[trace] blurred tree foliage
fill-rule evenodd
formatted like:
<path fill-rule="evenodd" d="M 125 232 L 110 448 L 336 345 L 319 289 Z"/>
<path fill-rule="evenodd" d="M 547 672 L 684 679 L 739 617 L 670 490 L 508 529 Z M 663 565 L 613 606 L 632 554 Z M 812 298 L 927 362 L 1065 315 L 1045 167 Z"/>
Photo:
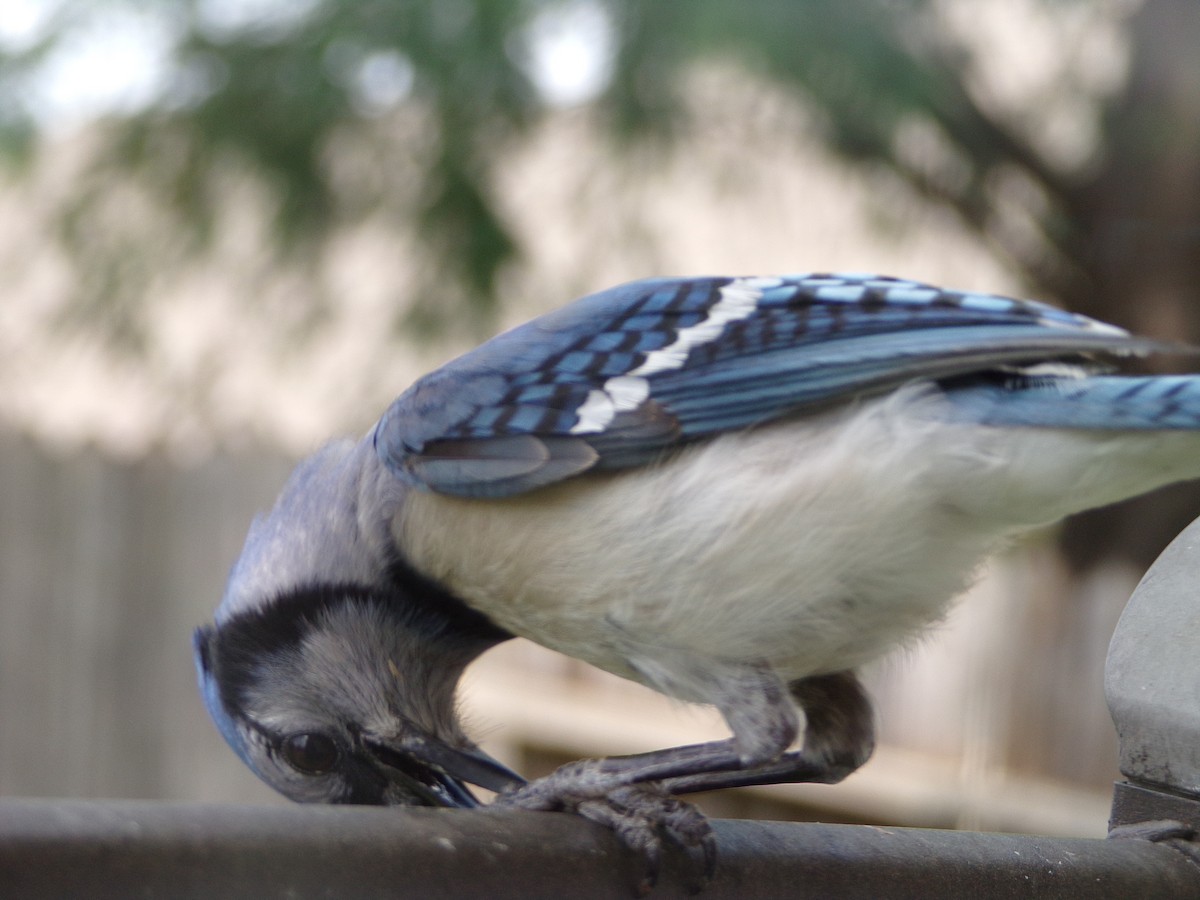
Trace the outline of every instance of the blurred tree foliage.
<path fill-rule="evenodd" d="M 0 58 L 0 144 L 12 160 L 27 158 L 38 143 L 39 119 L 28 92 L 42 66 L 70 49 L 74 34 L 116 12 L 154 19 L 167 47 L 162 86 L 148 102 L 108 116 L 96 126 L 100 150 L 61 205 L 62 238 L 84 274 L 77 312 L 103 309 L 106 322 L 132 323 L 154 272 L 132 238 L 104 240 L 103 197 L 116 174 L 137 182 L 171 219 L 177 256 L 202 253 L 212 242 L 224 171 L 237 165 L 273 199 L 277 251 L 301 263 L 336 227 L 382 210 L 415 228 L 443 287 L 419 312 L 427 317 L 488 316 L 496 300 L 498 273 L 519 250 L 494 201 L 493 178 L 505 155 L 551 109 L 530 65 L 538 26 L 549 16 L 588 13 L 594 38 L 612 47 L 609 75 L 590 105 L 616 143 L 671 139 L 705 125 L 688 119 L 682 96 L 688 69 L 709 60 L 733 61 L 815 110 L 820 136 L 844 158 L 900 180 L 925 197 L 948 207 L 1017 271 L 1034 294 L 1151 334 L 1196 341 L 1200 333 L 1193 297 L 1200 275 L 1200 8 L 1194 0 L 1095 3 L 1090 0 L 1032 0 L 1028 5 L 1050 22 L 1102 12 L 1119 20 L 1127 60 L 1123 82 L 1096 90 L 1068 64 L 1059 80 L 1015 110 L 990 95 L 980 75 L 980 36 L 967 4 L 914 0 L 393 0 L 45 0 L 53 15 L 34 38 L 6 48 Z M 1082 562 L 1119 544 L 1140 558 L 1152 553 L 1197 508 L 1196 496 L 1175 491 L 1174 512 L 1128 520 L 1121 534 L 1083 519 L 1067 539 Z M 402 158 L 369 189 L 347 187 L 329 160 L 334 141 L 372 141 L 387 115 L 408 116 L 410 140 Z M 1065 95 L 1091 134 L 1081 149 L 1066 153 L 1050 139 Z M 1054 52 L 1072 60 L 1071 32 L 1064 30 Z"/>

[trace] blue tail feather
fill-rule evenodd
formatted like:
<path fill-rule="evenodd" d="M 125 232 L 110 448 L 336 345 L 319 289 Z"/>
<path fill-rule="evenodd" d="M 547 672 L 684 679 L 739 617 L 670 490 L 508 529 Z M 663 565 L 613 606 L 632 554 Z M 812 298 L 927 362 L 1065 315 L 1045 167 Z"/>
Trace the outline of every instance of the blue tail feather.
<path fill-rule="evenodd" d="M 946 392 L 953 405 L 955 418 L 986 425 L 1045 427 L 1110 430 L 1175 430 L 1200 429 L 1200 376 L 1092 376 L 1079 378 L 1018 376 L 1007 382 L 978 383 L 954 387 Z"/>

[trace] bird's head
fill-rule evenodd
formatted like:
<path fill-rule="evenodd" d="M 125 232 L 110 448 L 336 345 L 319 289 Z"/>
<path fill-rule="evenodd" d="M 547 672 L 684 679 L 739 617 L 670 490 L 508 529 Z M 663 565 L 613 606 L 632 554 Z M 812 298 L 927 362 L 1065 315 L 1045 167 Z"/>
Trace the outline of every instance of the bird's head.
<path fill-rule="evenodd" d="M 208 710 L 230 746 L 262 780 L 292 800 L 302 802 L 469 807 L 479 804 L 466 786 L 472 784 L 496 791 L 521 783 L 520 777 L 478 749 L 464 734 L 455 711 L 455 688 L 462 671 L 473 658 L 507 635 L 464 609 L 454 610 L 452 597 L 413 596 L 423 586 L 398 582 L 393 586 L 313 585 L 280 594 L 197 630 L 194 643 L 200 686 Z"/>

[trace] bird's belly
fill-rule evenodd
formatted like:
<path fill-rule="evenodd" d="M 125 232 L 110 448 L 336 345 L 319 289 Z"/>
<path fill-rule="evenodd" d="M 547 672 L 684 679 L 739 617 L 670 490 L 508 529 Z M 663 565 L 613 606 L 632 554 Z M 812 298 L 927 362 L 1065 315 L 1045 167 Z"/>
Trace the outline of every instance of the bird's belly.
<path fill-rule="evenodd" d="M 879 414 L 855 413 L 855 423 L 780 425 L 725 437 L 686 451 L 663 464 L 627 472 L 592 475 L 501 501 L 475 501 L 416 494 L 396 527 L 413 563 L 510 631 L 627 677 L 639 677 L 629 660 L 657 655 L 703 661 L 769 663 L 788 678 L 854 666 L 879 655 L 938 619 L 1003 530 L 980 522 L 946 500 L 965 468 L 989 465 L 961 427 L 891 415 L 884 403 Z"/>

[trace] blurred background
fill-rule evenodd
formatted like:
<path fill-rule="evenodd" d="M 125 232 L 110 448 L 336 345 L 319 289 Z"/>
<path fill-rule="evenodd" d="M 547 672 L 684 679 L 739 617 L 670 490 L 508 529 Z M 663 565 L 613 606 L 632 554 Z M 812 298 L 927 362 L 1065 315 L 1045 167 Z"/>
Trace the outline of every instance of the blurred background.
<path fill-rule="evenodd" d="M 224 746 L 195 695 L 189 631 L 210 617 L 252 514 L 270 503 L 294 461 L 333 434 L 363 432 L 410 380 L 500 328 L 619 281 L 657 275 L 872 271 L 1047 300 L 1162 338 L 1200 341 L 1200 5 L 1193 0 L 444 0 L 5 0 L 0 26 L 0 795 L 277 801 Z M 1200 508 L 1197 490 L 1177 487 L 1034 536 L 990 566 L 968 599 L 933 636 L 871 671 L 884 740 L 875 759 L 843 785 L 751 789 L 703 799 L 711 813 L 1096 835 L 1104 832 L 1116 747 L 1102 695 L 1102 666 L 1113 624 L 1142 570 Z M 723 734 L 716 719 L 516 640 L 490 653 L 467 673 L 463 701 L 474 735 L 529 776 L 577 756 L 638 751 Z"/>

